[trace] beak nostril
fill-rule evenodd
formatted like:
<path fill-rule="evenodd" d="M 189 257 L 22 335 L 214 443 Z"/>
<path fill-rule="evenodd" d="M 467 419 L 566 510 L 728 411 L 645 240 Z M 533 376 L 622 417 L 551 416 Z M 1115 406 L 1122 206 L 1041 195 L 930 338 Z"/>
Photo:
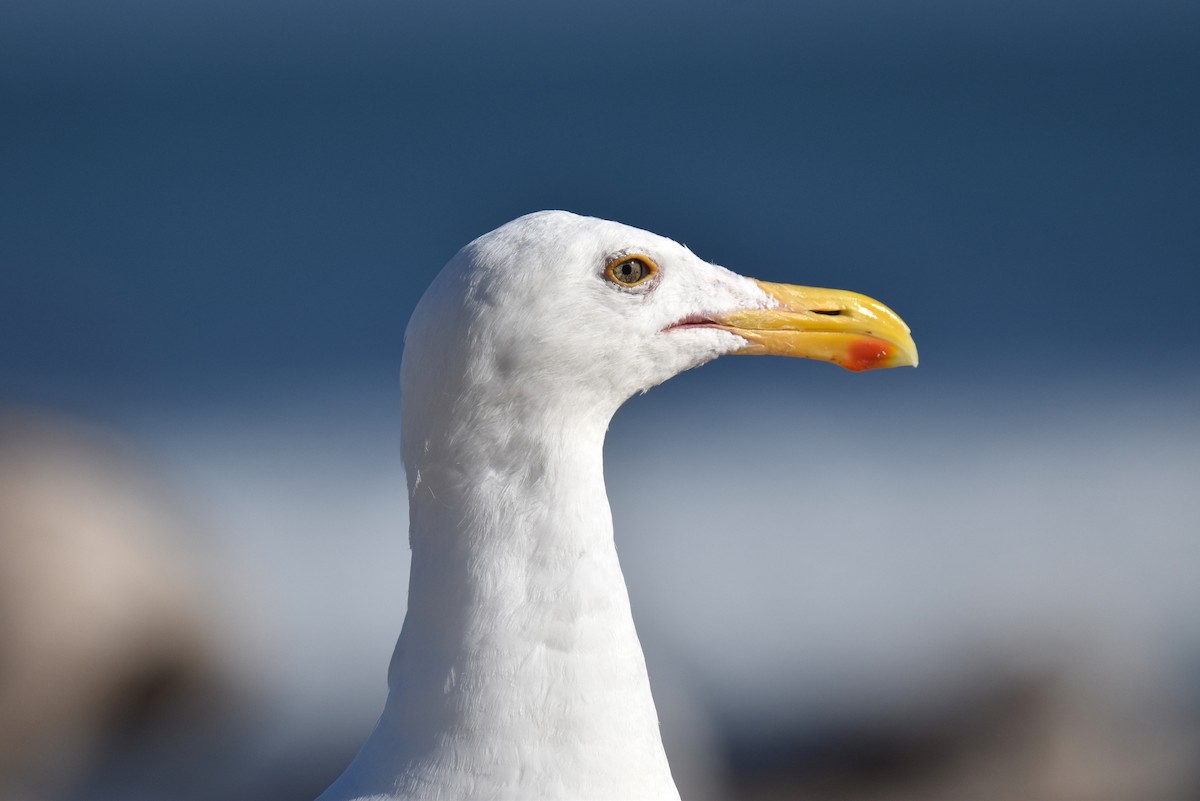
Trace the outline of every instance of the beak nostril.
<path fill-rule="evenodd" d="M 823 310 L 815 309 L 811 311 L 816 314 L 824 315 L 829 316 L 839 316 L 843 314 L 843 310 L 839 309 L 831 310 Z"/>

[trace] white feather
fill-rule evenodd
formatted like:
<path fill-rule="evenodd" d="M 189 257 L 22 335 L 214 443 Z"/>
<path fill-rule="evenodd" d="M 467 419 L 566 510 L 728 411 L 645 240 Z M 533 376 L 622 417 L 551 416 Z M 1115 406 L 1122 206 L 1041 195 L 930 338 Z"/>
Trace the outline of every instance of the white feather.
<path fill-rule="evenodd" d="M 745 344 L 734 334 L 707 328 L 663 330 L 686 317 L 773 303 L 752 281 L 699 259 L 674 241 L 616 223 L 559 212 L 543 212 L 520 218 L 468 244 L 436 277 L 409 322 L 402 370 L 403 448 L 410 493 L 410 540 L 413 556 L 407 616 L 389 669 L 389 699 L 376 728 L 353 762 L 321 799 L 677 799 L 616 550 L 602 467 L 603 437 L 613 413 L 630 396 Z M 615 256 L 635 253 L 647 256 L 661 268 L 652 283 L 632 290 L 605 280 L 604 267 Z"/>

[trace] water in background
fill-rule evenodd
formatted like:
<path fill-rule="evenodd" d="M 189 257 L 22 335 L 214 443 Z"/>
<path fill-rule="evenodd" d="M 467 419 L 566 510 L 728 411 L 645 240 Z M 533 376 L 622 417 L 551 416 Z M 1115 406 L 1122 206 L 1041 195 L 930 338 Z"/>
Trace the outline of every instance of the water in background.
<path fill-rule="evenodd" d="M 406 559 L 396 380 L 404 323 L 434 271 L 465 241 L 523 212 L 552 206 L 617 219 L 683 240 L 699 255 L 755 277 L 859 290 L 885 300 L 911 322 L 923 356 L 920 369 L 851 376 L 821 365 L 731 359 L 684 376 L 631 403 L 616 419 L 606 454 L 620 547 L 676 762 L 717 795 L 933 794 L 921 777 L 942 776 L 950 798 L 983 785 L 1011 798 L 1111 789 L 1117 772 L 1138 797 L 1195 792 L 1198 654 L 1197 362 L 1191 299 L 1200 287 L 1200 11 L 1187 3 L 751 3 L 468 6 L 124 2 L 94 8 L 67 3 L 9 4 L 0 35 L 0 401 L 61 412 L 119 432 L 177 499 L 190 534 L 174 534 L 207 590 L 214 656 L 240 700 L 196 759 L 136 756 L 131 770 L 110 759 L 81 792 L 97 797 L 162 796 L 144 765 L 164 765 L 162 783 L 205 797 L 303 797 L 340 766 L 379 708 L 386 662 L 403 614 Z"/>

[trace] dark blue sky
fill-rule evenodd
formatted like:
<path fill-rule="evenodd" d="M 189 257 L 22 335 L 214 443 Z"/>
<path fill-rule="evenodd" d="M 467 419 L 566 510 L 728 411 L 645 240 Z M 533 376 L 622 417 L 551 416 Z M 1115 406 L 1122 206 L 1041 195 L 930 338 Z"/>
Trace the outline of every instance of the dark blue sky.
<path fill-rule="evenodd" d="M 587 7 L 542 2 L 502 4 L 143 2 L 6 4 L 0 29 L 0 390 L 9 398 L 37 397 L 42 386 L 114 385 L 130 391 L 244 384 L 272 372 L 385 371 L 394 376 L 406 317 L 435 271 L 464 242 L 521 213 L 551 206 L 617 219 L 683 240 L 702 256 L 758 278 L 858 289 L 892 304 L 913 326 L 926 366 L 1027 365 L 1035 374 L 1064 369 L 1197 372 L 1194 300 L 1200 287 L 1200 9 L 1195 3 L 1031 2 L 609 3 Z"/>

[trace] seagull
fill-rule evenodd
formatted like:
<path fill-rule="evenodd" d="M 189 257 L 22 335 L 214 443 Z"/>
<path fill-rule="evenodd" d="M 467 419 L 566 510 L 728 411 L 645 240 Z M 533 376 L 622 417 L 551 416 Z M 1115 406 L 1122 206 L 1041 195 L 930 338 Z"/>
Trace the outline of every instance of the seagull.
<path fill-rule="evenodd" d="M 627 399 L 687 370 L 725 354 L 774 354 L 830 361 L 854 371 L 917 364 L 917 349 L 903 320 L 883 304 L 857 293 L 762 282 L 704 261 L 672 239 L 618 223 L 557 210 L 522 216 L 469 243 L 440 271 L 418 304 L 406 329 L 401 371 L 402 447 L 410 501 L 411 573 L 407 612 L 388 672 L 389 694 L 381 717 L 360 752 L 318 801 L 429 799 L 679 799 L 661 740 L 659 722 L 618 556 L 602 469 L 602 445 L 611 417 Z"/>

